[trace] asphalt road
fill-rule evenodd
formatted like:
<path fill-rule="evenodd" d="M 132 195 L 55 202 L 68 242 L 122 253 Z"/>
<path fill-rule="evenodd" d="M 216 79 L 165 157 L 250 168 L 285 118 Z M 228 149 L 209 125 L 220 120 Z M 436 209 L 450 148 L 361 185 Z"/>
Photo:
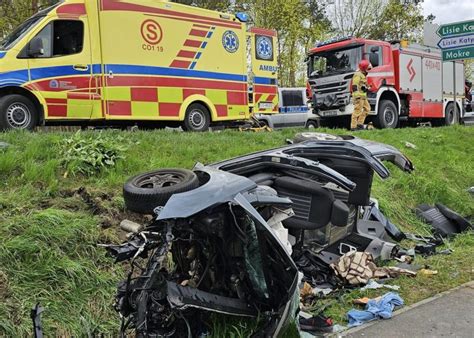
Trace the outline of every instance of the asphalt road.
<path fill-rule="evenodd" d="M 343 336 L 352 337 L 463 337 L 474 338 L 474 284 L 472 282 L 456 290 L 444 294 L 440 297 L 435 297 L 431 300 L 402 310 L 391 319 L 385 320 L 380 320 L 364 326 L 347 331 Z"/>

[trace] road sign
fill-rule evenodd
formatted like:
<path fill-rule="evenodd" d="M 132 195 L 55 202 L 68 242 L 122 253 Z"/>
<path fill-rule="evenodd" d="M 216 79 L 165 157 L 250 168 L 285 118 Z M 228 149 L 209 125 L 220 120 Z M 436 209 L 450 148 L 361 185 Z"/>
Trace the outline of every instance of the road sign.
<path fill-rule="evenodd" d="M 470 46 L 470 47 L 459 48 L 449 49 L 443 50 L 442 53 L 443 61 L 461 60 L 464 59 L 474 58 L 474 46 Z"/>
<path fill-rule="evenodd" d="M 441 37 L 449 37 L 457 35 L 469 34 L 472 33 L 474 34 L 474 20 L 470 20 L 470 21 L 461 22 L 444 25 L 440 26 L 438 30 L 437 29 L 437 34 Z"/>
<path fill-rule="evenodd" d="M 465 47 L 474 46 L 474 33 L 472 34 L 459 36 L 442 38 L 438 43 L 438 47 L 442 49 L 448 49 Z"/>

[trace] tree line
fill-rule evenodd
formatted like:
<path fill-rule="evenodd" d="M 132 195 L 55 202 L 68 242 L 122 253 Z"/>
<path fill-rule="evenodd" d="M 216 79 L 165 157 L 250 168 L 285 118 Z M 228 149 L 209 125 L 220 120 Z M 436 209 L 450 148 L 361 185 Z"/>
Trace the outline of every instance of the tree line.
<path fill-rule="evenodd" d="M 250 20 L 250 25 L 276 30 L 279 38 L 278 49 L 279 82 L 281 86 L 300 86 L 305 84 L 305 58 L 307 51 L 319 41 L 336 36 L 354 36 L 385 40 L 394 40 L 407 39 L 411 41 L 420 41 L 424 21 L 434 19 L 423 17 L 420 5 L 414 2 L 404 4 L 399 0 L 247 0 L 176 0 L 176 2 L 208 9 L 234 13 L 241 12 L 248 13 Z M 40 9 L 58 2 L 57 0 L 0 0 L 0 35 L 4 36 L 11 30 Z"/>

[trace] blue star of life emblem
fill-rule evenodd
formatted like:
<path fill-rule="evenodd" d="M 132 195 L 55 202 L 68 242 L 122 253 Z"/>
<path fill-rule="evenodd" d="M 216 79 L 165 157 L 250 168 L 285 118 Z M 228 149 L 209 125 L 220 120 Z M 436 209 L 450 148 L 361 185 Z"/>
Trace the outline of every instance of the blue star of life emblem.
<path fill-rule="evenodd" d="M 223 45 L 226 50 L 230 53 L 235 53 L 239 48 L 239 40 L 237 34 L 234 32 L 229 30 L 224 33 L 222 40 Z"/>
<path fill-rule="evenodd" d="M 273 58 L 273 51 L 272 42 L 270 38 L 265 36 L 261 36 L 257 38 L 257 44 L 256 42 L 257 48 L 257 55 L 260 59 L 269 60 Z"/>

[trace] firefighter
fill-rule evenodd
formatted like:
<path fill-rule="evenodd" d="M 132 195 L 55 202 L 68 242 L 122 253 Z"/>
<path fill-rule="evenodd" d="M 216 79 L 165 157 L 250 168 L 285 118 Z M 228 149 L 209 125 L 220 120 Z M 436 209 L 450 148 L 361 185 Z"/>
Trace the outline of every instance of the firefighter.
<path fill-rule="evenodd" d="M 365 120 L 368 115 L 370 111 L 370 107 L 369 103 L 367 99 L 367 93 L 369 89 L 367 82 L 367 74 L 371 67 L 370 61 L 366 60 L 362 60 L 359 64 L 359 68 L 354 75 L 352 81 L 352 95 L 354 106 L 354 110 L 352 114 L 351 125 L 351 130 L 354 131 L 354 130 L 367 129 L 364 124 Z"/>

